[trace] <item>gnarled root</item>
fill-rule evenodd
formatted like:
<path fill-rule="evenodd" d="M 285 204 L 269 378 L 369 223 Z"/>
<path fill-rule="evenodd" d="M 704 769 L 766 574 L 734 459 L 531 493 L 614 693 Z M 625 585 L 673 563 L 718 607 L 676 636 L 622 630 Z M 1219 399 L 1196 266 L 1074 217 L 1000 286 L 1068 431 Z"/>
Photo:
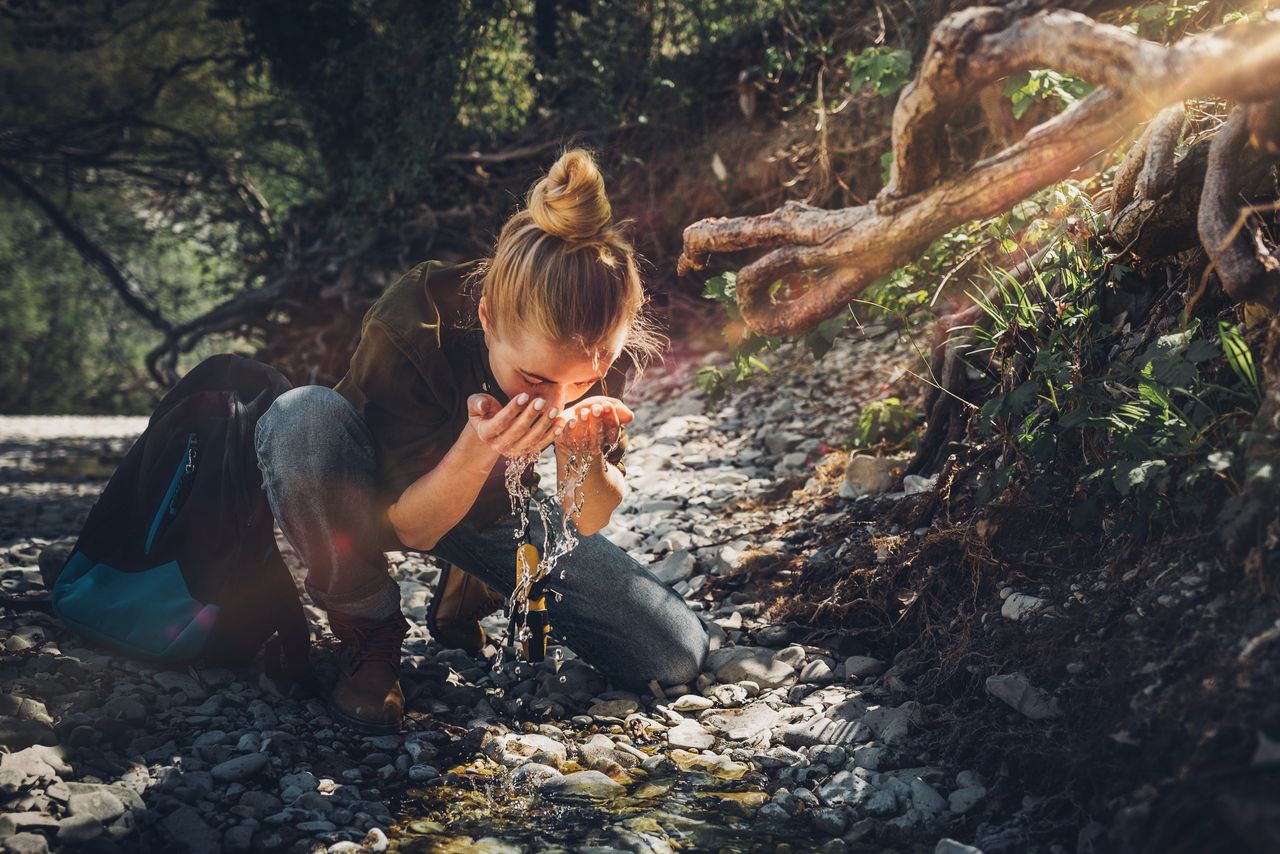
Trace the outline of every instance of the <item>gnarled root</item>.
<path fill-rule="evenodd" d="M 767 335 L 792 334 L 807 330 L 836 312 L 872 281 L 915 258 L 932 240 L 959 224 L 1003 211 L 1026 196 L 1063 178 L 1168 103 L 1211 94 L 1247 101 L 1269 100 L 1280 65 L 1280 15 L 1273 13 L 1261 21 L 1193 35 L 1167 48 L 1069 11 L 1046 11 L 1019 19 L 1003 8 L 979 7 L 952 14 L 936 27 L 917 78 L 904 90 L 894 114 L 894 165 L 891 183 L 868 205 L 832 211 L 789 205 L 765 216 L 703 220 L 686 228 L 679 272 L 703 267 L 712 253 L 754 248 L 771 250 L 738 272 L 737 287 L 743 319 L 754 332 Z M 1021 141 L 951 177 L 942 177 L 950 158 L 944 128 L 949 117 L 986 84 L 1020 70 L 1046 67 L 1058 69 L 1101 84 L 1101 88 L 1059 115 L 1033 128 Z M 1169 170 L 1154 160 L 1147 186 L 1158 189 Z M 771 286 L 779 280 L 788 284 L 776 301 Z"/>

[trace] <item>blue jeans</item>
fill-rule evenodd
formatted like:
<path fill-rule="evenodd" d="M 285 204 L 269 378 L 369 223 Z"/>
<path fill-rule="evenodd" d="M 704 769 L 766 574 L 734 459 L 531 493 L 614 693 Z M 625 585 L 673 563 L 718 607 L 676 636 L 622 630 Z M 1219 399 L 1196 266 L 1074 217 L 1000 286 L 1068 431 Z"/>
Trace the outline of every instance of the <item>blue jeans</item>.
<path fill-rule="evenodd" d="M 388 572 L 384 551 L 405 550 L 392 529 L 377 485 L 375 452 L 371 433 L 361 414 L 340 394 L 324 386 L 301 386 L 280 396 L 258 422 L 255 435 L 257 456 L 269 502 L 279 526 L 307 568 L 306 591 L 319 606 L 353 616 L 381 618 L 400 610 L 399 588 Z M 676 593 L 603 535 L 579 536 L 579 545 L 559 561 L 552 586 L 562 598 L 547 597 L 552 634 L 620 685 L 640 688 L 656 678 L 663 686 L 689 682 L 699 673 L 708 649 L 708 637 L 700 619 Z M 483 530 L 464 522 L 454 527 L 427 553 L 460 567 L 507 597 L 514 587 L 516 516 L 508 514 Z M 530 514 L 532 541 L 541 547 L 544 531 L 536 513 Z M 553 532 L 560 526 L 559 507 L 554 507 Z"/>

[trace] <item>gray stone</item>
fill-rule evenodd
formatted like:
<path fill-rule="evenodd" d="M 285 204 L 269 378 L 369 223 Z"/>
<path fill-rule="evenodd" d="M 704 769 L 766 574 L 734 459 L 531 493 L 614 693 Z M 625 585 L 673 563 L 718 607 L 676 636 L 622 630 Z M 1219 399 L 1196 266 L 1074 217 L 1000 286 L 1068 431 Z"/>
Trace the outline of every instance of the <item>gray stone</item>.
<path fill-rule="evenodd" d="M 537 789 L 545 782 L 561 775 L 558 770 L 550 766 L 534 762 L 529 762 L 512 771 L 510 782 L 513 787 L 520 789 Z"/>
<path fill-rule="evenodd" d="M 835 680 L 835 674 L 833 669 L 827 661 L 821 658 L 815 658 L 806 662 L 800 670 L 799 675 L 799 681 L 806 684 L 817 685 L 824 685 L 829 684 Z"/>
<path fill-rule="evenodd" d="M 716 704 L 709 698 L 693 694 L 684 694 L 670 704 L 671 709 L 678 712 L 696 712 L 712 708 Z"/>
<path fill-rule="evenodd" d="M 24 786 L 37 781 L 56 781 L 61 774 L 70 773 L 71 769 L 64 759 L 62 748 L 54 746 L 34 745 L 18 751 L 0 756 L 0 771 L 13 772 L 14 778 L 20 775 Z"/>
<path fill-rule="evenodd" d="M 586 770 L 548 779 L 539 786 L 539 791 L 549 797 L 578 797 L 594 799 L 607 799 L 625 793 L 625 787 L 598 771 Z"/>
<path fill-rule="evenodd" d="M 106 831 L 101 821 L 90 815 L 79 815 L 65 818 L 59 823 L 57 838 L 60 843 L 72 845 L 86 843 L 99 837 Z"/>
<path fill-rule="evenodd" d="M 778 647 L 786 643 L 791 634 L 791 627 L 784 625 L 765 625 L 753 631 L 753 637 L 756 643 L 768 647 Z"/>
<path fill-rule="evenodd" d="M 841 805 L 858 806 L 869 798 L 875 790 L 867 777 L 854 771 L 844 770 L 838 772 L 817 790 L 817 795 L 822 802 L 832 806 Z"/>
<path fill-rule="evenodd" d="M 45 854 L 49 851 L 47 839 L 41 834 L 28 832 L 22 832 L 3 839 L 4 849 L 9 854 Z"/>
<path fill-rule="evenodd" d="M 183 805 L 160 821 L 161 826 L 178 848 L 191 854 L 214 854 L 221 850 L 221 834 L 206 823 L 197 810 L 190 806 Z"/>
<path fill-rule="evenodd" d="M 39 720 L 21 718 L 10 716 L 0 716 L 0 742 L 13 752 L 35 745 L 57 745 L 57 738 L 55 732 L 49 724 Z"/>
<path fill-rule="evenodd" d="M 908 733 L 910 725 L 911 713 L 905 704 L 900 707 L 881 706 L 870 710 L 863 717 L 863 722 L 872 730 L 879 741 L 887 745 L 895 745 L 904 741 Z"/>
<path fill-rule="evenodd" d="M 159 670 L 152 674 L 152 681 L 156 684 L 171 692 L 182 692 L 191 700 L 203 700 L 209 696 L 208 691 L 190 675 L 184 672 L 173 670 Z"/>
<path fill-rule="evenodd" d="M 224 783 L 238 782 L 251 778 L 265 769 L 269 763 L 269 757 L 264 753 L 251 753 L 229 759 L 215 766 L 211 770 L 214 780 Z"/>
<path fill-rule="evenodd" d="M 1005 598 L 1001 608 L 1002 617 L 1016 621 L 1025 620 L 1044 607 L 1047 603 L 1044 599 L 1027 594 L 1017 593 L 1012 593 Z"/>
<path fill-rule="evenodd" d="M 671 585 L 684 580 L 692 576 L 696 565 L 696 559 L 689 551 L 681 549 L 666 556 L 663 560 L 647 568 L 665 584 Z"/>
<path fill-rule="evenodd" d="M 795 680 L 795 671 L 793 667 L 777 659 L 777 653 L 768 650 L 746 647 L 728 647 L 710 653 L 707 659 L 706 669 L 713 671 L 719 681 L 727 683 L 749 680 L 764 688 L 778 687 L 789 684 Z"/>
<path fill-rule="evenodd" d="M 943 838 L 938 841 L 934 849 L 933 854 L 983 854 L 982 850 L 973 846 L 961 843 L 955 840 L 948 838 Z"/>
<path fill-rule="evenodd" d="M 948 796 L 948 802 L 951 812 L 960 815 L 968 812 L 986 797 L 986 787 L 978 786 L 971 786 L 957 789 Z"/>
<path fill-rule="evenodd" d="M 817 745 L 833 745 L 846 746 L 870 740 L 872 736 L 871 730 L 859 720 L 834 720 L 821 715 L 810 719 L 781 727 L 778 732 L 784 744 L 793 748 L 805 747 Z"/>
<path fill-rule="evenodd" d="M 241 824 L 228 829 L 223 838 L 223 849 L 227 851 L 248 851 L 252 849 L 254 828 L 247 825 Z"/>
<path fill-rule="evenodd" d="M 894 470 L 899 461 L 860 454 L 856 454 L 848 460 L 839 493 L 841 497 L 852 498 L 864 495 L 876 495 L 891 491 L 897 479 Z"/>
<path fill-rule="evenodd" d="M 1030 685 L 1026 677 L 1019 673 L 993 675 L 987 678 L 985 685 L 987 692 L 1022 714 L 1034 720 L 1045 720 L 1062 717 L 1062 711 L 1055 699 L 1044 692 Z"/>
<path fill-rule="evenodd" d="M 638 710 L 638 704 L 635 700 L 625 699 L 617 699 L 598 702 L 591 706 L 587 713 L 594 717 L 603 717 L 624 718 Z"/>
<path fill-rule="evenodd" d="M 125 813 L 126 807 L 119 797 L 105 787 L 93 791 L 76 794 L 71 794 L 68 799 L 68 811 L 71 816 L 91 816 L 104 824 L 109 823 Z"/>
<path fill-rule="evenodd" d="M 722 733 L 728 738 L 734 740 L 746 740 L 771 730 L 776 726 L 780 718 L 779 712 L 761 701 L 753 703 L 739 710 L 727 710 L 706 716 L 702 721 L 705 725 Z M 732 686 L 717 686 L 721 688 Z"/>
<path fill-rule="evenodd" d="M 708 749 L 715 744 L 715 736 L 710 733 L 697 722 L 688 718 L 667 731 L 668 745 L 673 748 L 695 749 L 702 750 Z"/>
<path fill-rule="evenodd" d="M 845 672 L 847 678 L 861 678 L 878 675 L 884 672 L 885 664 L 878 659 L 868 656 L 851 656 L 845 659 Z"/>
<path fill-rule="evenodd" d="M 819 836 L 828 837 L 838 836 L 846 831 L 848 824 L 848 816 L 845 810 L 840 808 L 819 808 L 811 811 L 809 815 L 811 824 L 814 830 Z"/>
<path fill-rule="evenodd" d="M 931 786 L 919 778 L 913 778 L 910 782 L 912 806 L 927 815 L 936 815 L 947 808 L 947 801 Z"/>

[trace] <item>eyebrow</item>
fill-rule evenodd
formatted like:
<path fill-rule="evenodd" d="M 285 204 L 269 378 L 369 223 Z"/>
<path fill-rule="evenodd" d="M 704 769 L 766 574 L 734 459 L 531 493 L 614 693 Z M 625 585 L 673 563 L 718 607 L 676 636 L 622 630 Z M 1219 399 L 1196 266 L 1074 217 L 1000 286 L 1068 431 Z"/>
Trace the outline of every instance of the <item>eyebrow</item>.
<path fill-rule="evenodd" d="M 529 377 L 542 381 L 557 384 L 554 380 L 543 376 L 531 371 L 528 371 L 518 367 L 519 371 Z M 603 378 L 604 374 L 601 375 L 590 380 L 588 384 L 593 384 Z"/>

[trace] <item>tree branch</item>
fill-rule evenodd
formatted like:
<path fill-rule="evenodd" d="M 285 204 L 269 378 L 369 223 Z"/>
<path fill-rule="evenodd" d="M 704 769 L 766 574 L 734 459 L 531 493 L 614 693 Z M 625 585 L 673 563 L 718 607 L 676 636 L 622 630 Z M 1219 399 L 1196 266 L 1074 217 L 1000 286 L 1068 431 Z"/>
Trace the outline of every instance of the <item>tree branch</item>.
<path fill-rule="evenodd" d="M 107 252 L 96 244 L 49 199 L 7 164 L 0 162 L 0 176 L 17 188 L 27 199 L 37 206 L 80 254 L 85 261 L 102 272 L 111 286 L 120 296 L 127 306 L 154 328 L 167 334 L 173 329 L 172 325 L 141 293 L 135 284 L 128 280 Z"/>
<path fill-rule="evenodd" d="M 767 335 L 796 333 L 811 328 L 837 311 L 870 282 L 912 260 L 935 238 L 961 223 L 998 213 L 1038 190 L 1064 178 L 1170 102 L 1213 94 L 1249 101 L 1270 100 L 1280 68 L 1280 15 L 1271 13 L 1261 22 L 1226 27 L 1189 37 L 1168 48 L 1071 12 L 1051 11 L 1012 21 L 1004 9 L 974 8 L 947 17 L 936 29 L 918 77 L 902 94 L 894 119 L 895 176 L 879 197 L 868 205 L 831 211 L 788 205 L 766 216 L 703 220 L 686 228 L 679 272 L 703 267 L 711 253 L 763 247 L 773 251 L 738 271 L 737 288 L 743 319 L 754 332 Z M 945 147 L 945 120 L 985 84 L 1022 69 L 1056 67 L 1104 85 L 1054 118 L 1032 128 L 1021 141 L 949 178 L 939 178 L 949 154 Z M 790 286 L 776 302 L 769 288 L 778 279 Z M 818 270 L 802 279 L 797 273 Z"/>

